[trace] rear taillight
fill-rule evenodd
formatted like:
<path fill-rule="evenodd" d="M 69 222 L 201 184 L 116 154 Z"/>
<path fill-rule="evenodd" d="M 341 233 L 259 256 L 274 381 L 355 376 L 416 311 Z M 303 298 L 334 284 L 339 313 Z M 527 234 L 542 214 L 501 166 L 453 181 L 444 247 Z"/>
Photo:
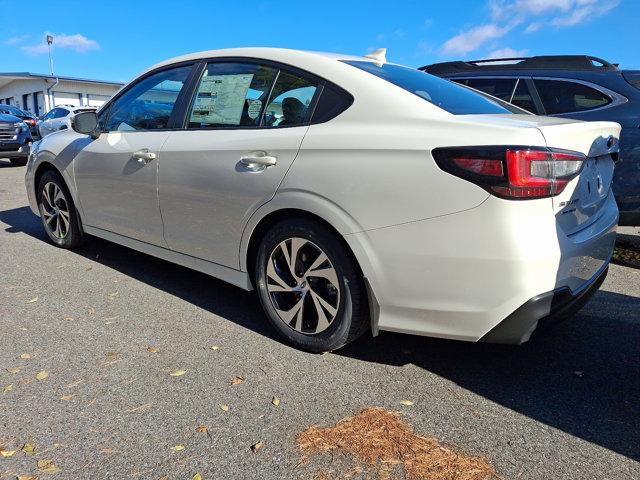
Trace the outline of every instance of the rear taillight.
<path fill-rule="evenodd" d="M 579 152 L 569 152 L 543 148 L 489 146 L 479 147 L 438 148 L 432 151 L 433 157 L 440 168 L 447 172 L 475 183 L 495 195 L 509 199 L 526 199 L 550 197 L 562 192 L 570 180 L 579 174 L 586 157 Z"/>
<path fill-rule="evenodd" d="M 24 122 L 29 125 L 31 126 L 35 126 L 36 124 L 36 120 L 34 119 L 25 119 Z"/>

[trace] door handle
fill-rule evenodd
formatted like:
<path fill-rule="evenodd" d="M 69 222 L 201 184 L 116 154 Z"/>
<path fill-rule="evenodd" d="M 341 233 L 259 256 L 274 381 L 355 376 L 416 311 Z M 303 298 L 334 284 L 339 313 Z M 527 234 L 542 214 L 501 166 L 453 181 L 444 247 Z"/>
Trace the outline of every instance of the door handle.
<path fill-rule="evenodd" d="M 138 163 L 146 164 L 155 159 L 157 158 L 156 153 L 152 152 L 145 148 L 145 149 L 140 150 L 133 153 L 132 158 L 137 159 Z"/>
<path fill-rule="evenodd" d="M 277 157 L 267 155 L 266 152 L 253 152 L 240 158 L 240 162 L 251 169 L 256 170 L 262 170 L 267 167 L 276 165 L 277 161 Z"/>

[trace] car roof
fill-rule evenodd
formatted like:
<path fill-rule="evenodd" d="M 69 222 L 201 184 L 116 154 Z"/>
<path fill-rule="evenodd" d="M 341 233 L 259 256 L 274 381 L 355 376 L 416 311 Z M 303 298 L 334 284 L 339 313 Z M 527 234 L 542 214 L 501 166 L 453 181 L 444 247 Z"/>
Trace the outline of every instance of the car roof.
<path fill-rule="evenodd" d="M 542 56 L 507 58 L 500 58 L 483 60 L 443 62 L 420 67 L 420 70 L 439 76 L 466 73 L 495 73 L 531 71 L 572 71 L 595 72 L 619 72 L 618 66 L 600 58 L 587 55 L 556 55 L 552 56 Z"/>
<path fill-rule="evenodd" d="M 210 58 L 239 57 L 255 58 L 295 64 L 299 62 L 308 63 L 308 62 L 337 61 L 343 60 L 375 62 L 377 60 L 361 56 L 357 56 L 327 52 L 321 52 L 269 47 L 248 47 L 244 48 L 236 48 L 212 50 L 197 52 L 172 58 L 154 65 L 145 71 L 146 72 L 165 66 L 186 61 Z"/>

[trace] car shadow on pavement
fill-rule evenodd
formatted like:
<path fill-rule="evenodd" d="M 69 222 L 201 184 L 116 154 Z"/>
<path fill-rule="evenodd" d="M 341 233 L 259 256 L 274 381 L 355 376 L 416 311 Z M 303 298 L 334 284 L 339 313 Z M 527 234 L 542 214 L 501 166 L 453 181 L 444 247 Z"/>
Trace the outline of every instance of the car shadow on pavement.
<path fill-rule="evenodd" d="M 334 353 L 361 360 L 397 366 L 413 364 L 451 381 L 463 388 L 523 415 L 636 460 L 640 459 L 640 298 L 600 290 L 576 316 L 533 337 L 531 341 L 521 346 L 475 344 L 388 333 L 358 341 Z"/>
<path fill-rule="evenodd" d="M 640 461 L 640 383 L 638 347 L 640 343 L 640 299 L 600 290 L 576 316 L 539 334 L 520 347 L 450 341 L 382 332 L 378 337 L 367 336 L 334 353 L 363 361 L 398 366 L 412 364 L 451 381 L 465 389 L 542 423 Z M 91 236 L 83 247 L 73 252 L 100 263 L 276 341 L 281 341 L 269 325 L 255 295 L 208 276 Z M 27 206 L 0 212 L 0 221 L 8 225 L 7 232 L 22 232 L 41 240 L 49 242 L 37 218 Z"/>
<path fill-rule="evenodd" d="M 132 278 L 168 293 L 262 335 L 275 340 L 280 340 L 268 323 L 256 295 L 207 275 L 90 235 L 80 248 L 70 251 L 88 259 L 102 264 Z M 52 245 L 43 229 L 39 218 L 32 213 L 29 207 L 22 207 L 0 212 L 0 221 L 10 226 L 4 230 L 10 233 L 24 233 Z"/>

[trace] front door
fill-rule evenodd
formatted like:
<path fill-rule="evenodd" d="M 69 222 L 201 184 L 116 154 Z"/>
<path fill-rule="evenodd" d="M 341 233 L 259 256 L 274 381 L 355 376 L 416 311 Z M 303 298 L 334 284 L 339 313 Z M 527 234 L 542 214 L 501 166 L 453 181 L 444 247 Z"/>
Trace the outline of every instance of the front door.
<path fill-rule="evenodd" d="M 83 148 L 74 160 L 74 173 L 85 225 L 122 235 L 156 245 L 166 246 L 163 237 L 163 227 L 158 206 L 157 187 L 159 152 L 169 135 L 174 107 L 191 71 L 191 65 L 163 70 L 145 77 L 135 83 L 114 100 L 113 104 L 99 113 L 100 136 Z"/>
<path fill-rule="evenodd" d="M 217 62 L 206 65 L 189 112 L 185 130 L 172 132 L 162 150 L 159 172 L 159 188 L 160 206 L 165 228 L 165 238 L 170 248 L 180 252 L 233 268 L 239 268 L 239 246 L 243 230 L 250 216 L 262 205 L 271 199 L 296 156 L 307 129 L 318 82 L 271 66 L 246 63 Z"/>

